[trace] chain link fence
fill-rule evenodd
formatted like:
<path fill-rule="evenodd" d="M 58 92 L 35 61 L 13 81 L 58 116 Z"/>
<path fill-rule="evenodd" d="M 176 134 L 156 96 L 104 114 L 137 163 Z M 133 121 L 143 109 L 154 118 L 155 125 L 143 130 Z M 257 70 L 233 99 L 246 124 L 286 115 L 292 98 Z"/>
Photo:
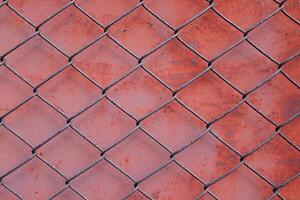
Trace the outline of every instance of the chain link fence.
<path fill-rule="evenodd" d="M 166 20 L 144 1 L 140 1 L 120 16 L 105 25 L 99 21 L 75 0 L 69 2 L 37 24 L 29 19 L 9 1 L 5 0 L 0 5 L 0 9 L 6 9 L 18 16 L 18 20 L 25 21 L 35 30 L 25 39 L 12 47 L 0 53 L 1 68 L 7 70 L 24 85 L 31 87 L 31 94 L 16 105 L 10 107 L 1 113 L 0 122 L 1 128 L 6 131 L 29 148 L 32 154 L 15 166 L 11 166 L 0 177 L 1 186 L 18 199 L 26 199 L 7 179 L 21 168 L 36 159 L 64 179 L 64 186 L 52 194 L 42 196 L 35 194 L 35 199 L 57 199 L 65 192 L 69 190 L 80 199 L 89 199 L 87 194 L 72 184 L 91 171 L 101 163 L 107 163 L 107 168 L 114 170 L 123 175 L 120 182 L 125 178 L 129 180 L 123 188 L 129 187 L 127 194 L 119 197 L 98 197 L 94 199 L 168 199 L 150 192 L 141 185 L 146 182 L 150 182 L 162 171 L 168 169 L 172 166 L 182 171 L 193 179 L 191 185 L 197 184 L 202 185 L 200 189 L 190 193 L 198 193 L 192 199 L 202 199 L 206 198 L 217 199 L 229 199 L 216 192 L 212 188 L 219 183 L 225 184 L 223 180 L 242 169 L 250 171 L 256 178 L 268 185 L 272 190 L 266 199 L 285 199 L 280 193 L 280 189 L 299 178 L 299 147 L 294 141 L 282 133 L 282 129 L 299 118 L 299 99 L 294 101 L 292 112 L 288 113 L 286 119 L 281 120 L 265 112 L 263 107 L 252 99 L 251 95 L 280 76 L 294 88 L 294 93 L 299 98 L 299 83 L 285 71 L 285 66 L 299 58 L 299 38 L 295 42 L 297 52 L 282 59 L 256 44 L 249 35 L 267 23 L 278 15 L 284 16 L 286 21 L 299 29 L 299 20 L 287 11 L 285 7 L 288 1 L 271 1 L 276 8 L 265 17 L 247 28 L 242 28 L 236 24 L 219 11 L 217 5 L 219 1 L 203 1 L 206 7 L 189 19 L 176 25 Z M 66 62 L 38 83 L 32 83 L 17 70 L 6 61 L 11 54 L 35 38 L 39 38 L 65 57 Z M 109 45 L 115 46 L 132 57 L 134 65 L 121 75 L 108 84 L 100 84 L 92 78 L 94 74 L 87 74 L 85 70 L 77 66 L 76 59 L 97 43 L 104 40 L 108 41 Z M 247 45 L 255 49 L 256 54 L 264 58 L 276 68 L 253 86 L 241 89 L 235 82 L 228 79 L 215 65 L 223 57 L 243 45 Z M 26 105 L 37 99 L 63 117 L 65 124 L 58 130 L 50 133 L 43 141 L 37 140 L 33 144 L 6 122 L 9 117 Z M 273 128 L 273 132 L 261 140 L 253 147 L 242 150 L 235 144 L 231 144 L 212 127 L 220 121 L 232 114 L 242 107 L 254 113 Z M 134 122 L 133 127 L 124 134 L 111 142 L 101 146 L 93 138 L 89 138 L 74 122 L 82 116 L 87 116 L 82 120 L 93 120 L 94 116 L 88 118 L 90 110 L 103 103 L 106 102 Z M 186 52 L 197 58 L 196 64 L 201 62 L 205 64 L 202 71 L 185 76 L 185 82 L 174 85 L 169 84 L 164 75 L 159 75 L 144 63 L 174 41 L 183 48 L 177 53 L 184 56 Z M 223 146 L 221 151 L 228 160 L 236 159 L 235 164 L 228 169 L 223 169 L 222 173 L 204 179 L 196 173 L 183 160 L 176 157 L 202 140 L 207 141 L 208 136 Z M 112 160 L 107 154 L 123 145 L 127 145 L 126 141 L 139 135 L 145 135 L 144 142 L 145 148 L 149 140 L 156 149 L 160 148 L 167 157 L 164 161 L 153 166 L 145 173 L 134 175 L 125 167 Z M 98 158 L 91 163 L 72 173 L 62 170 L 48 158 L 40 150 L 51 143 L 54 147 L 49 150 L 55 152 L 59 145 L 68 145 L 57 140 L 65 134 L 76 134 L 80 139 L 97 150 Z M 280 137 L 295 153 L 293 165 L 296 170 L 291 170 L 292 175 L 279 183 L 271 180 L 265 175 L 264 166 L 257 166 L 251 164 L 247 159 L 276 139 Z M 96 32 L 97 36 L 74 51 L 66 45 L 71 45 L 74 41 L 59 45 L 53 42 L 58 27 L 52 26 L 54 30 L 53 36 L 43 28 L 69 9 L 82 13 L 86 18 L 86 30 L 95 25 L 100 31 Z M 192 136 L 186 141 L 179 136 L 173 136 L 179 138 L 176 144 L 170 146 L 167 142 L 178 138 L 160 138 L 153 131 L 149 131 L 144 122 L 173 105 L 175 110 L 180 110 L 201 125 L 198 132 Z M 92 86 L 98 94 L 92 97 L 92 102 L 86 103 L 79 109 L 73 107 L 69 108 L 68 102 L 62 103 L 56 100 L 58 94 L 48 94 L 54 91 L 42 89 L 50 82 L 62 80 L 56 78 L 70 69 L 91 85 L 86 87 L 88 92 Z M 156 42 L 155 46 L 143 52 L 143 45 L 139 44 L 135 45 L 130 44 L 131 37 L 120 39 L 119 34 L 144 34 L 139 30 L 131 32 L 130 25 L 121 26 L 121 31 L 111 33 L 111 29 L 136 12 L 146 13 L 157 20 L 168 34 L 159 33 L 168 37 Z M 198 20 L 204 20 L 204 23 L 212 23 L 206 15 L 212 15 L 226 25 L 225 30 L 233 29 L 239 34 L 239 38 L 229 45 L 221 45 L 216 53 L 208 48 L 199 51 L 202 47 L 194 43 L 195 37 L 187 27 L 192 26 L 200 32 L 201 28 L 193 25 Z M 227 100 L 209 98 L 204 101 L 228 104 L 220 108 L 217 104 L 213 109 L 208 104 L 208 111 L 199 107 L 202 100 L 193 100 L 193 95 L 200 93 L 194 85 L 205 76 L 213 76 L 213 82 L 201 83 L 208 85 L 217 84 L 221 81 L 225 89 L 216 91 L 222 93 L 230 90 L 233 99 Z M 162 98 L 158 101 L 154 101 L 142 98 L 136 100 L 130 89 L 122 87 L 131 76 L 139 84 L 139 76 L 156 84 Z M 144 159 L 160 160 L 146 153 Z M 74 153 L 73 160 L 76 151 L 70 147 L 71 154 L 68 155 L 68 160 Z M 214 93 L 213 88 L 208 86 L 208 93 Z M 74 97 L 62 97 L 67 101 L 71 101 Z M 77 97 L 80 102 L 80 97 L 86 94 L 81 92 Z M 62 88 L 65 82 L 61 82 L 57 89 Z M 144 26 L 152 27 L 156 25 L 148 23 Z M 68 75 L 61 78 L 64 80 L 73 75 Z M 69 109 L 61 109 L 59 105 L 65 106 Z M 229 38 L 234 38 L 234 34 L 229 33 Z M 268 158 L 260 161 L 260 163 L 267 162 Z M 157 123 L 161 122 L 162 118 L 157 118 Z M 51 39 L 47 37 L 47 32 L 51 35 Z M 104 113 L 113 117 L 113 113 Z M 179 122 L 174 120 L 174 127 Z M 214 155 L 207 155 L 211 160 Z M 77 160 L 78 164 L 86 161 Z M 142 108 L 148 104 L 150 108 Z M 142 109 L 139 113 L 134 109 Z M 132 197 L 138 193 L 140 197 Z M 57 156 L 64 151 L 58 151 Z M 123 93 L 120 97 L 116 93 Z M 94 121 L 94 126 L 99 122 Z M 148 41 L 144 41 L 146 47 Z M 103 173 L 109 173 L 108 169 Z M 1 29 L 6 30 L 3 25 Z M 90 153 L 95 154 L 91 149 Z M 124 123 L 121 118 L 120 123 Z"/>

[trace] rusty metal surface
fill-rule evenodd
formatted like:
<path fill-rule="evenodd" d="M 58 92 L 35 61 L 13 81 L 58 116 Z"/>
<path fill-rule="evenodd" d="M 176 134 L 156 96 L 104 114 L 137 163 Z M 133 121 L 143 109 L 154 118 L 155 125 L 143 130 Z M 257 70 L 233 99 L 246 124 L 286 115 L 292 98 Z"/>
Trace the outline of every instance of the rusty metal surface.
<path fill-rule="evenodd" d="M 0 5 L 0 200 L 13 200 L 17 199 L 34 200 L 52 199 L 57 200 L 108 199 L 147 200 L 188 200 L 192 199 L 207 200 L 268 200 L 300 200 L 300 85 L 300 0 L 216 0 L 212 1 L 198 0 L 125 0 L 52 0 L 3 0 Z"/>

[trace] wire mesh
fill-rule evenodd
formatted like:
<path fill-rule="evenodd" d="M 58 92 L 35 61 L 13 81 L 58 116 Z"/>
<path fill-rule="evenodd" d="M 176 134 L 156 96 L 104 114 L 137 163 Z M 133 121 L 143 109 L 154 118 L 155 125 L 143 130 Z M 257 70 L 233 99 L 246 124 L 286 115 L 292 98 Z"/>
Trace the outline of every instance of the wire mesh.
<path fill-rule="evenodd" d="M 5 7 L 17 15 L 19 19 L 29 24 L 35 30 L 22 41 L 5 51 L 1 53 L 1 68 L 5 68 L 26 85 L 31 88 L 31 93 L 19 103 L 1 115 L 0 120 L 2 128 L 8 131 L 13 136 L 30 148 L 32 154 L 19 164 L 10 168 L 0 177 L 1 185 L 18 199 L 25 199 L 21 194 L 6 182 L 6 178 L 31 161 L 37 159 L 43 163 L 50 169 L 64 179 L 64 186 L 44 199 L 55 199 L 69 189 L 83 199 L 88 199 L 84 193 L 73 186 L 73 182 L 84 174 L 93 169 L 100 163 L 107 162 L 109 167 L 116 170 L 129 179 L 132 188 L 127 194 L 122 196 L 121 199 L 127 199 L 138 193 L 147 199 L 159 199 L 158 197 L 145 191 L 141 185 L 155 175 L 169 166 L 174 165 L 190 175 L 192 179 L 202 185 L 202 191 L 193 198 L 200 199 L 207 195 L 214 199 L 222 199 L 211 188 L 216 184 L 240 169 L 245 168 L 269 185 L 273 191 L 267 199 L 285 199 L 278 191 L 299 177 L 299 170 L 282 182 L 275 183 L 264 176 L 262 172 L 248 162 L 247 158 L 254 154 L 272 141 L 279 137 L 291 147 L 296 152 L 295 165 L 299 165 L 299 147 L 291 140 L 282 133 L 282 129 L 299 118 L 300 113 L 299 106 L 299 99 L 294 106 L 295 110 L 286 120 L 279 122 L 262 111 L 249 99 L 252 94 L 273 80 L 279 75 L 283 76 L 285 80 L 292 84 L 299 94 L 299 84 L 285 70 L 284 66 L 300 57 L 300 50 L 279 61 L 267 51 L 255 44 L 248 35 L 266 23 L 280 13 L 286 17 L 288 21 L 299 27 L 299 21 L 284 8 L 288 1 L 275 1 L 271 2 L 277 7 L 270 14 L 247 28 L 241 28 L 219 11 L 217 7 L 218 1 L 207 1 L 205 8 L 189 19 L 178 25 L 172 25 L 148 6 L 147 1 L 140 1 L 110 23 L 104 24 L 100 22 L 74 0 L 69 2 L 37 24 L 33 22 L 12 5 L 11 1 L 5 0 L 0 5 L 0 9 Z M 241 89 L 230 81 L 218 69 L 214 64 L 229 52 L 241 46 L 243 44 L 247 44 L 276 67 L 276 70 L 255 85 L 247 89 Z M 120 48 L 134 59 L 134 65 L 112 82 L 103 86 L 93 79 L 90 74 L 86 74 L 73 60 L 103 39 Z M 227 142 L 212 127 L 222 119 L 231 114 L 241 107 L 251 110 L 274 127 L 273 133 L 261 141 L 254 147 L 243 152 Z M 15 51 L 34 39 L 39 38 L 48 44 L 65 57 L 65 63 L 38 83 L 34 84 L 29 81 L 25 77 L 6 62 L 6 58 Z M 128 117 L 134 121 L 134 126 L 117 140 L 103 148 L 90 138 L 72 122 L 105 101 L 109 103 Z M 179 83 L 177 87 L 171 86 L 160 76 L 159 76 L 144 64 L 145 60 L 174 41 L 183 46 L 185 50 L 194 55 L 206 65 L 204 69 L 183 83 Z M 176 157 L 199 141 L 203 140 L 208 135 L 215 139 L 231 152 L 231 156 L 238 158 L 238 162 L 228 170 L 208 181 L 197 175 L 188 167 L 187 167 Z M 42 141 L 38 141 L 33 145 L 19 133 L 6 123 L 6 119 L 22 107 L 36 99 L 40 100 L 57 113 L 63 117 L 65 123 L 60 128 Z M 155 135 L 144 127 L 143 122 L 174 103 L 177 105 L 176 109 L 181 109 L 204 124 L 204 128 L 194 135 L 189 142 L 181 141 L 180 148 L 171 148 Z M 44 86 L 67 70 L 73 70 L 95 87 L 98 94 L 93 101 L 79 110 L 68 112 L 63 111 L 46 97 L 44 92 L 40 92 Z M 147 140 L 151 140 L 168 155 L 166 160 L 150 170 L 146 175 L 134 176 L 110 159 L 107 154 L 117 148 L 136 134 L 140 135 L 145 134 Z M 64 134 L 66 130 L 70 130 L 96 149 L 98 158 L 78 171 L 67 175 L 61 171 L 58 167 L 48 160 L 38 151 L 51 142 L 55 145 L 57 138 Z M 169 36 L 150 49 L 142 53 L 137 53 L 126 46 L 127 40 L 119 41 L 118 37 L 111 34 L 110 30 L 120 22 L 139 10 L 153 17 L 165 26 L 166 31 L 170 32 Z M 82 14 L 90 21 L 101 30 L 97 32 L 97 36 L 73 52 L 60 47 L 43 33 L 43 27 L 47 27 L 50 22 L 68 9 L 72 9 Z M 198 51 L 198 46 L 187 41 L 181 33 L 187 26 L 204 17 L 208 13 L 212 13 L 242 36 L 212 57 L 204 48 L 205 56 Z M 125 104 L 121 100 L 108 93 L 122 83 L 135 73 L 142 74 L 159 83 L 160 90 L 169 94 L 167 98 L 138 115 L 132 111 L 132 107 Z M 203 117 L 201 112 L 194 111 L 199 109 L 179 94 L 185 91 L 191 97 L 195 91 L 187 89 L 208 74 L 217 78 L 231 90 L 239 96 L 231 105 L 227 105 L 222 113 L 218 110 L 207 117 Z M 126 34 L 127 29 L 121 31 Z M 125 88 L 119 87 L 124 92 Z"/>

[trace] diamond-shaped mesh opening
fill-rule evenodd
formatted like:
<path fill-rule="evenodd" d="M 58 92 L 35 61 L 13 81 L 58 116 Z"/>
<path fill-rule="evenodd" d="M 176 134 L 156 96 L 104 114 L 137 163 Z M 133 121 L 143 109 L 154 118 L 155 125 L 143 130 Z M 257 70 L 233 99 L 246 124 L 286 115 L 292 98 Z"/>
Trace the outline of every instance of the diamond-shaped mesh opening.
<path fill-rule="evenodd" d="M 294 200 L 299 199 L 300 151 L 300 84 L 300 45 L 299 0 L 293 0 L 227 0 L 166 0 L 162 1 L 146 0 L 130 0 L 126 1 L 110 0 L 66 0 L 40 1 L 2 0 L 0 7 L 0 200 L 42 200 L 46 199 L 65 200 L 116 200 L 120 199 L 135 200 L 193 200 L 228 200 L 253 199 Z"/>

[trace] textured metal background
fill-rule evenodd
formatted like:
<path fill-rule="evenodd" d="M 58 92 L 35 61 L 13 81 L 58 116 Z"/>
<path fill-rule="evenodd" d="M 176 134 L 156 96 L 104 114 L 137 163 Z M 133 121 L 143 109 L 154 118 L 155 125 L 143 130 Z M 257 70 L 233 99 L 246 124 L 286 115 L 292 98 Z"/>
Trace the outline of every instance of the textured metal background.
<path fill-rule="evenodd" d="M 228 200 L 300 199 L 300 155 L 299 151 L 300 139 L 300 0 L 217 0 L 213 1 L 197 0 L 71 0 L 29 0 L 4 0 L 0 4 L 0 200 L 18 199 L 35 200 L 123 199 L 134 200 L 154 199 L 165 200 L 213 199 Z"/>

